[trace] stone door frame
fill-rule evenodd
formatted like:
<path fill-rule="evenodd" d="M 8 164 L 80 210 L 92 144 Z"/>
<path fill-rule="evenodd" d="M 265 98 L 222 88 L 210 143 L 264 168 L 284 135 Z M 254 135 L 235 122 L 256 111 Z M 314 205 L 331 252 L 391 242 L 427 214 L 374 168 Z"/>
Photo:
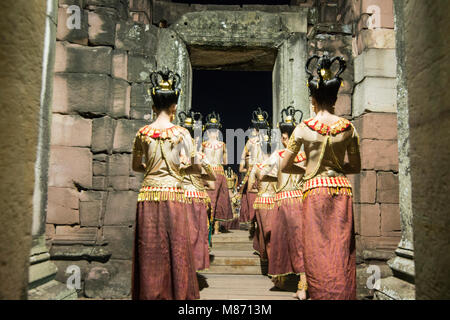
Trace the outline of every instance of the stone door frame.
<path fill-rule="evenodd" d="M 272 73 L 273 103 L 273 122 L 274 128 L 280 119 L 280 110 L 291 105 L 303 111 L 305 119 L 310 113 L 310 106 L 306 84 L 306 75 L 304 71 L 304 65 L 307 58 L 307 10 L 302 9 L 297 12 L 270 13 L 258 11 L 206 11 L 186 13 L 168 28 L 158 30 L 158 44 L 156 52 L 156 62 L 158 69 L 167 66 L 175 70 L 181 75 L 184 80 L 182 84 L 183 93 L 179 102 L 179 110 L 187 110 L 191 109 L 192 93 L 192 66 L 189 52 L 189 48 L 202 48 L 206 50 L 223 50 L 240 48 L 244 49 L 271 50 L 276 52 Z M 257 106 L 248 106 L 252 108 Z"/>

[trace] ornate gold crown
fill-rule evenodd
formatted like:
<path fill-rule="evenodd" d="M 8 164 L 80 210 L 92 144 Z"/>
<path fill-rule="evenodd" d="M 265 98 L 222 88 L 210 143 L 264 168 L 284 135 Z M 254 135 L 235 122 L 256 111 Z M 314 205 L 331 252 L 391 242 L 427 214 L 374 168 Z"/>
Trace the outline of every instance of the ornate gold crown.
<path fill-rule="evenodd" d="M 318 89 L 321 85 L 330 86 L 342 85 L 342 80 L 339 76 L 346 70 L 346 63 L 343 57 L 337 57 L 330 58 L 328 52 L 324 52 L 323 56 L 314 55 L 310 57 L 307 61 L 305 66 L 305 70 L 309 77 L 308 78 L 307 85 L 314 84 Z M 314 74 L 309 70 L 310 63 L 314 60 L 318 61 L 317 62 L 316 72 L 319 78 L 314 78 Z M 337 61 L 339 62 L 339 70 L 334 76 L 331 70 L 332 64 Z"/>
<path fill-rule="evenodd" d="M 181 82 L 181 78 L 179 74 L 174 72 L 170 70 L 165 66 L 162 70 L 150 73 L 150 79 L 152 86 L 151 91 L 151 95 L 155 95 L 157 91 L 174 91 L 177 95 L 181 94 L 180 84 Z"/>
<path fill-rule="evenodd" d="M 285 124 L 294 126 L 301 122 L 303 116 L 303 112 L 300 110 L 296 109 L 292 106 L 288 106 L 287 108 L 281 110 L 281 115 L 282 121 L 278 124 L 278 128 L 281 124 Z M 295 115 L 298 113 L 300 115 L 298 119 L 295 119 Z"/>
<path fill-rule="evenodd" d="M 182 126 L 189 129 L 190 128 L 194 128 L 199 122 L 201 126 L 201 123 L 202 115 L 198 112 L 189 111 L 186 112 L 182 111 L 178 113 L 178 118 Z"/>
<path fill-rule="evenodd" d="M 220 115 L 214 111 L 207 115 L 206 120 L 206 124 L 205 126 L 206 130 L 211 129 L 220 129 L 221 127 L 220 119 Z"/>
<path fill-rule="evenodd" d="M 252 121 L 251 119 L 254 128 L 261 129 L 266 129 L 269 127 L 268 118 L 268 114 L 265 110 L 264 112 L 260 107 L 253 111 L 252 116 Z"/>

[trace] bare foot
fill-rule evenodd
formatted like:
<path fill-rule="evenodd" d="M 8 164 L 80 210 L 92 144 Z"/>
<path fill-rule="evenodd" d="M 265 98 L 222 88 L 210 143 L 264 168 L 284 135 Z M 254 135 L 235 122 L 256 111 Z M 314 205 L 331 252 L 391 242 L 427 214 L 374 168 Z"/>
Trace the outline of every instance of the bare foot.
<path fill-rule="evenodd" d="M 294 295 L 293 293 L 293 298 L 295 298 L 299 300 L 306 300 L 306 291 L 304 290 L 298 290 Z"/>

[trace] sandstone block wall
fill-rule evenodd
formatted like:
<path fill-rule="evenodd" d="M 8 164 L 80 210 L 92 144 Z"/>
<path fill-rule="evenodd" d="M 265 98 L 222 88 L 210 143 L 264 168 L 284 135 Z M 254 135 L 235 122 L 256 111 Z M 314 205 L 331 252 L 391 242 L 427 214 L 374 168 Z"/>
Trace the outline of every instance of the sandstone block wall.
<path fill-rule="evenodd" d="M 69 275 L 64 272 L 69 265 L 79 265 L 82 273 L 82 288 L 79 293 L 91 298 L 112 298 L 124 297 L 130 294 L 132 244 L 137 195 L 142 177 L 131 170 L 131 156 L 132 142 L 136 131 L 150 120 L 150 101 L 144 98 L 143 86 L 148 79 L 149 69 L 154 65 L 153 50 L 144 46 L 151 39 L 156 39 L 154 27 L 147 24 L 150 18 L 149 1 L 95 0 L 59 0 L 53 101 L 46 233 L 52 259 L 58 267 L 57 280 L 64 282 Z M 69 29 L 66 22 L 74 13 L 67 9 L 74 4 L 80 8 L 81 29 Z"/>

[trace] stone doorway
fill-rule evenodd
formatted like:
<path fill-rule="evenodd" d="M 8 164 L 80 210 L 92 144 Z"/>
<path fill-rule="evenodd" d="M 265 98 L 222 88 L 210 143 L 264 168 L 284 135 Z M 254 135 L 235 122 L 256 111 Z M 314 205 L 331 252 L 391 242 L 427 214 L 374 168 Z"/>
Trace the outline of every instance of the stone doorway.
<path fill-rule="evenodd" d="M 184 80 L 183 87 L 184 94 L 179 103 L 179 110 L 186 110 L 192 107 L 192 69 L 223 70 L 272 71 L 272 86 L 273 90 L 272 109 L 272 120 L 274 124 L 278 121 L 280 110 L 289 105 L 293 105 L 302 110 L 305 116 L 309 115 L 309 103 L 306 86 L 302 85 L 306 82 L 305 75 L 296 71 L 303 68 L 307 56 L 306 47 L 307 12 L 298 7 L 298 12 L 285 12 L 271 13 L 256 11 L 213 11 L 191 12 L 184 14 L 173 24 L 168 28 L 159 29 L 156 62 L 157 67 L 167 66 L 178 71 Z"/>

